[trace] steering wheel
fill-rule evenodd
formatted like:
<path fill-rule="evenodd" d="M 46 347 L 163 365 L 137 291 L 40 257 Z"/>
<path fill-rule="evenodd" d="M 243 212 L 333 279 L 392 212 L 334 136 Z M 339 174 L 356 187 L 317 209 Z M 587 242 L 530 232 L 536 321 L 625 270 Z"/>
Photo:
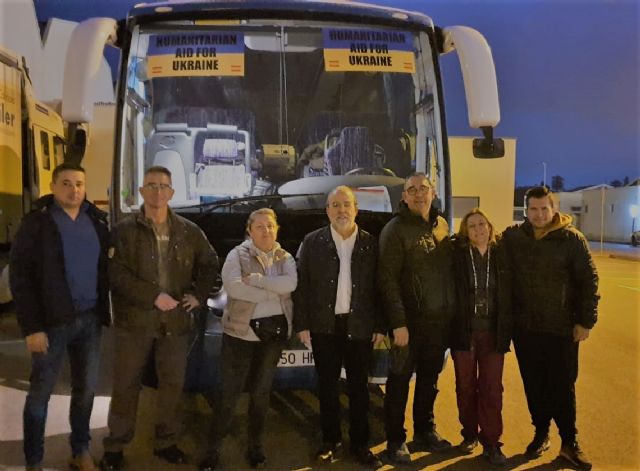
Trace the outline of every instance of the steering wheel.
<path fill-rule="evenodd" d="M 394 177 L 397 175 L 391 170 L 386 168 L 380 167 L 362 167 L 358 168 L 355 168 L 345 173 L 345 176 L 352 175 L 373 175 L 390 176 Z"/>

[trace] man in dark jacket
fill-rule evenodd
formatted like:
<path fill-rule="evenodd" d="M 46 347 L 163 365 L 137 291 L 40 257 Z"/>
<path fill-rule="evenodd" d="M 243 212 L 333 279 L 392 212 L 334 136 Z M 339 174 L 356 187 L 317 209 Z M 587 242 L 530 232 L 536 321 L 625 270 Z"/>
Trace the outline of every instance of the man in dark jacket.
<path fill-rule="evenodd" d="M 451 444 L 440 437 L 435 428 L 433 408 L 437 392 L 437 380 L 442 367 L 450 333 L 452 293 L 450 250 L 439 248 L 442 241 L 448 237 L 448 225 L 432 206 L 434 190 L 426 175 L 417 172 L 406 179 L 399 212 L 384 228 L 380 236 L 380 262 L 378 266 L 378 283 L 393 338 L 390 369 L 387 381 L 385 400 L 385 426 L 388 444 L 386 453 L 391 461 L 404 464 L 411 460 L 405 441 L 404 417 L 411 376 L 416 370 L 416 381 L 413 410 L 414 442 L 428 451 L 440 451 L 450 448 Z"/>
<path fill-rule="evenodd" d="M 341 444 L 339 389 L 339 378 L 343 364 L 346 371 L 349 398 L 350 440 L 351 452 L 359 463 L 375 469 L 382 464 L 369 449 L 368 411 L 369 407 L 368 374 L 372 348 L 383 339 L 381 320 L 376 302 L 375 283 L 377 248 L 375 238 L 357 226 L 355 220 L 358 211 L 356 198 L 351 189 L 340 185 L 329 194 L 326 211 L 331 224 L 306 236 L 299 251 L 298 282 L 294 306 L 294 327 L 302 343 L 313 350 L 318 379 L 323 445 L 317 454 L 317 460 L 330 463 Z"/>
<path fill-rule="evenodd" d="M 72 379 L 72 391 L 70 413 L 72 457 L 69 464 L 80 471 L 95 470 L 94 462 L 89 453 L 90 430 L 89 425 L 98 373 L 101 332 L 101 324 L 108 325 L 110 321 L 106 256 L 109 236 L 105 213 L 85 200 L 85 173 L 81 166 L 62 164 L 53 170 L 51 187 L 52 195 L 43 196 L 36 204 L 37 208 L 25 217 L 13 243 L 10 260 L 11 270 L 10 283 L 16 307 L 17 318 L 31 355 L 32 367 L 29 390 L 24 409 L 24 451 L 27 470 L 41 470 L 44 451 L 44 435 L 48 402 L 64 360 L 65 352 L 69 355 Z"/>
<path fill-rule="evenodd" d="M 154 455 L 171 463 L 180 464 L 186 461 L 185 453 L 176 445 L 180 425 L 179 408 L 185 374 L 188 346 L 188 335 L 192 322 L 192 311 L 205 303 L 216 277 L 218 266 L 217 256 L 204 234 L 195 224 L 175 214 L 168 206 L 174 191 L 171 186 L 171 174 L 165 167 L 151 167 L 145 171 L 143 186 L 139 189 L 145 203 L 139 213 L 121 221 L 115 228 L 109 252 L 109 266 L 116 331 L 116 352 L 113 391 L 108 420 L 109 434 L 104 440 L 105 452 L 101 463 L 103 470 L 118 470 L 124 466 L 123 447 L 133 439 L 142 374 L 149 355 L 155 354 L 155 364 L 158 381 Z"/>
<path fill-rule="evenodd" d="M 531 458 L 539 457 L 549 446 L 548 432 L 551 420 L 555 421 L 562 439 L 560 455 L 581 469 L 591 469 L 591 464 L 577 443 L 575 388 L 578 370 L 578 343 L 587 339 L 597 319 L 598 288 L 598 276 L 584 236 L 570 224 L 572 217 L 556 212 L 551 192 L 545 187 L 534 187 L 526 193 L 527 220 L 523 224 L 509 228 L 504 232 L 503 239 L 510 256 L 514 278 L 514 344 L 535 432 L 532 442 L 527 446 L 526 455 Z"/>

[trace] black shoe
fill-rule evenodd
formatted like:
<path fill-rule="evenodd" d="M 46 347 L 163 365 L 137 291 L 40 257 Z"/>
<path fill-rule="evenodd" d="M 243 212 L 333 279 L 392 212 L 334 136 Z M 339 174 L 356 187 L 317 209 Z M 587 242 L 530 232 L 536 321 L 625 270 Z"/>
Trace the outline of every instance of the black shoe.
<path fill-rule="evenodd" d="M 358 449 L 352 450 L 351 452 L 356 461 L 362 465 L 370 469 L 376 469 L 382 466 L 383 464 L 381 460 L 367 448 L 363 447 Z"/>
<path fill-rule="evenodd" d="M 581 449 L 577 442 L 567 443 L 568 444 L 563 443 L 560 450 L 559 456 L 564 458 L 574 465 L 577 469 L 584 470 L 592 470 L 592 464 L 584 453 Z"/>
<path fill-rule="evenodd" d="M 324 443 L 320 449 L 315 455 L 316 461 L 321 462 L 332 462 L 335 458 L 336 454 L 338 450 L 341 446 L 341 442 L 336 443 Z"/>
<path fill-rule="evenodd" d="M 546 451 L 550 448 L 549 436 L 547 432 L 541 433 L 536 432 L 533 439 L 527 447 L 525 453 L 526 457 L 530 459 L 534 459 L 539 457 Z"/>
<path fill-rule="evenodd" d="M 458 446 L 457 444 L 457 448 L 462 454 L 469 455 L 467 454 L 472 454 L 474 450 L 478 445 L 479 443 L 477 438 L 469 439 L 465 438 Z"/>
<path fill-rule="evenodd" d="M 99 464 L 101 471 L 118 471 L 124 469 L 124 457 L 123 452 L 105 452 Z"/>
<path fill-rule="evenodd" d="M 411 455 L 405 442 L 398 445 L 396 444 L 388 444 L 384 454 L 391 463 L 396 464 L 407 464 L 411 462 Z"/>
<path fill-rule="evenodd" d="M 491 446 L 485 446 L 483 451 L 483 455 L 487 460 L 490 464 L 494 465 L 499 466 L 506 464 L 506 457 L 501 450 L 501 444 Z"/>
<path fill-rule="evenodd" d="M 154 450 L 154 455 L 172 464 L 180 465 L 187 463 L 187 458 L 184 452 L 180 450 L 175 444 L 168 447 Z"/>
<path fill-rule="evenodd" d="M 247 460 L 253 469 L 264 469 L 266 465 L 266 458 L 264 454 L 261 450 L 248 450 L 246 456 Z"/>
<path fill-rule="evenodd" d="M 214 471 L 217 467 L 219 463 L 219 455 L 217 451 L 215 452 L 210 452 L 206 458 L 201 462 L 199 463 L 198 468 L 199 471 Z"/>
<path fill-rule="evenodd" d="M 414 443 L 421 449 L 425 451 L 434 452 L 439 452 L 447 450 L 451 448 L 451 443 L 440 436 L 437 431 L 433 430 L 426 433 L 420 434 L 416 434 L 414 437 Z"/>

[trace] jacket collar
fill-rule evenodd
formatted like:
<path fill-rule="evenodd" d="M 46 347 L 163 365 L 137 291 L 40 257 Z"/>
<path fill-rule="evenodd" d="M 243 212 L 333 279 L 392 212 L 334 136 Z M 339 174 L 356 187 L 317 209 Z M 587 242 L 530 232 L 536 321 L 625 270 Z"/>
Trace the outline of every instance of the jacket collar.
<path fill-rule="evenodd" d="M 56 202 L 53 194 L 47 194 L 35 201 L 34 206 L 37 211 L 50 211 L 55 204 L 56 206 Z M 107 213 L 101 210 L 96 206 L 85 198 L 83 205 L 82 210 L 86 211 L 88 215 L 102 220 L 106 220 Z"/>
<path fill-rule="evenodd" d="M 262 252 L 258 249 L 250 238 L 242 242 L 241 247 L 245 248 L 249 251 L 250 255 L 259 258 Z M 280 244 L 276 241 L 273 249 L 274 255 L 274 262 L 280 261 L 286 257 L 287 253 L 284 249 L 282 249 Z"/>
<path fill-rule="evenodd" d="M 422 217 L 413 213 L 405 202 L 401 200 L 398 205 L 398 209 L 395 214 L 404 220 L 416 224 L 426 224 L 433 228 L 438 225 L 438 210 L 432 205 L 429 212 L 429 220 L 425 221 Z"/>

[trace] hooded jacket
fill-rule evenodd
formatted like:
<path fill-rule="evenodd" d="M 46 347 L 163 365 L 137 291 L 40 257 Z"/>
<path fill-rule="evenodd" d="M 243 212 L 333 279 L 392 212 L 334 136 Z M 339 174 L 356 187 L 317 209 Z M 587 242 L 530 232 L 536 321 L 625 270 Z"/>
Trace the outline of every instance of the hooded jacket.
<path fill-rule="evenodd" d="M 513 302 L 515 328 L 567 336 L 572 335 L 574 325 L 578 324 L 589 329 L 593 327 L 597 321 L 598 289 L 598 276 L 585 238 L 580 231 L 571 225 L 571 216 L 559 213 L 554 216 L 550 225 L 536 235 L 530 221 L 506 229 L 503 235 L 513 272 L 514 292 Z"/>
<path fill-rule="evenodd" d="M 238 337 L 246 336 L 250 328 L 250 322 L 259 303 L 273 300 L 279 302 L 282 312 L 287 319 L 290 336 L 292 328 L 293 306 L 291 294 L 295 289 L 297 284 L 297 273 L 293 257 L 276 242 L 273 252 L 273 266 L 275 274 L 271 276 L 265 276 L 266 272 L 260 253 L 251 240 L 246 240 L 230 252 L 226 259 L 222 272 L 222 280 L 228 296 L 222 320 L 225 333 Z M 243 277 L 249 277 L 249 284 L 244 283 L 241 279 L 234 279 L 231 273 L 235 273 Z"/>
<path fill-rule="evenodd" d="M 390 329 L 408 326 L 410 331 L 422 333 L 426 335 L 432 334 L 440 341 L 451 321 L 453 298 L 453 286 L 451 270 L 451 244 L 442 244 L 448 237 L 449 228 L 445 219 L 437 215 L 437 210 L 431 207 L 429 222 L 410 211 L 405 202 L 401 201 L 398 212 L 381 231 L 379 243 L 378 285 Z"/>
<path fill-rule="evenodd" d="M 74 319 L 74 307 L 70 287 L 67 283 L 62 238 L 51 212 L 55 201 L 53 195 L 47 195 L 36 201 L 36 208 L 25 216 L 13 243 L 10 259 L 10 284 L 16 307 L 17 320 L 24 336 L 46 331 L 51 327 L 69 323 Z M 100 246 L 97 286 L 98 299 L 95 312 L 104 326 L 111 322 L 107 272 L 107 251 L 109 236 L 106 214 L 88 201 L 88 206 L 86 212 L 92 222 L 97 234 Z"/>

